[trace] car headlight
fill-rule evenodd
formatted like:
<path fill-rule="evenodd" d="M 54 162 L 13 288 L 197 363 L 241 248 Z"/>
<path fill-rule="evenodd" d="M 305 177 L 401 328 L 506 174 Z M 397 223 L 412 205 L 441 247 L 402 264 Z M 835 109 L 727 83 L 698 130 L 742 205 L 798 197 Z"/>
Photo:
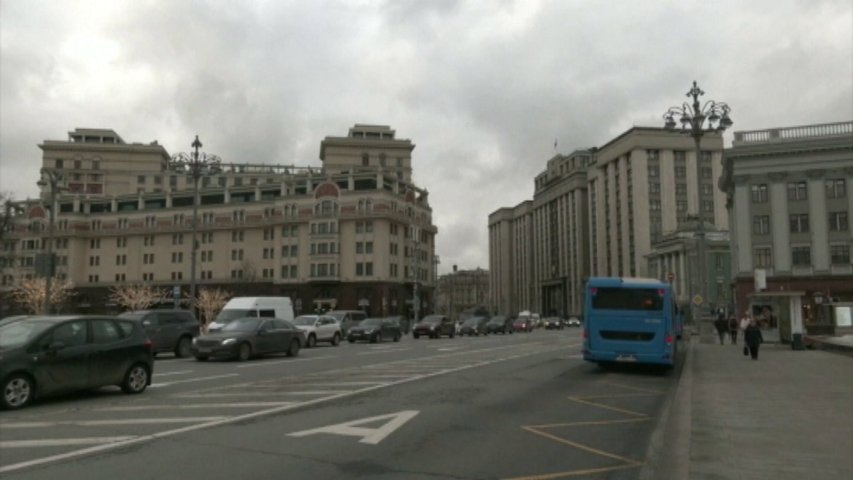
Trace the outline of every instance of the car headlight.
<path fill-rule="evenodd" d="M 194 337 L 192 340 L 192 344 L 195 345 L 197 344 L 197 337 Z"/>
<path fill-rule="evenodd" d="M 223 340 L 221 343 L 223 346 L 235 343 L 236 341 L 237 340 L 233 338 L 230 338 Z"/>
<path fill-rule="evenodd" d="M 435 328 L 435 326 L 430 326 L 429 328 L 430 330 L 434 330 Z"/>

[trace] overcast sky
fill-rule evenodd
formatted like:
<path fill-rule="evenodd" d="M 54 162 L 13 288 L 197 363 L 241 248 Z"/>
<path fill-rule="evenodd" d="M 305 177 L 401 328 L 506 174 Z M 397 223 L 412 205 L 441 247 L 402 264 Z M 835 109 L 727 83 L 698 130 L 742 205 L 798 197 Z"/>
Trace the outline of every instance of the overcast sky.
<path fill-rule="evenodd" d="M 442 274 L 452 268 L 488 268 L 487 222 L 490 212 L 532 198 L 534 177 L 554 154 L 600 145 L 633 126 L 662 126 L 662 112 L 681 101 L 695 79 L 707 93 L 704 98 L 727 102 L 732 107 L 733 131 L 851 120 L 853 116 L 853 1 L 562 1 L 510 0 L 195 1 L 173 0 L 92 1 L 0 0 L 0 190 L 18 199 L 35 196 L 41 157 L 37 144 L 47 139 L 64 140 L 75 127 L 114 128 L 127 142 L 160 142 L 171 153 L 186 151 L 197 133 L 208 151 L 228 162 L 279 163 L 319 166 L 319 142 L 326 136 L 344 136 L 354 123 L 386 124 L 417 145 L 413 153 L 414 183 L 430 191 Z"/>

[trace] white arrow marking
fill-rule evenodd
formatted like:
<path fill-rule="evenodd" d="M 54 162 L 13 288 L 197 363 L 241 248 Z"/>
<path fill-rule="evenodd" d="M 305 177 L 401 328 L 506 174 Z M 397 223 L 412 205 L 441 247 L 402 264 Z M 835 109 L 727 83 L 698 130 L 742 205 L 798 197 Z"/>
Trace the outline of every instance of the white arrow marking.
<path fill-rule="evenodd" d="M 352 421 L 289 434 L 287 436 L 300 437 L 321 433 L 362 437 L 359 443 L 377 444 L 390 434 L 417 415 L 420 411 L 403 411 L 399 412 Z M 391 418 L 394 418 L 378 428 L 373 428 L 357 427 L 355 426 L 375 422 Z"/>

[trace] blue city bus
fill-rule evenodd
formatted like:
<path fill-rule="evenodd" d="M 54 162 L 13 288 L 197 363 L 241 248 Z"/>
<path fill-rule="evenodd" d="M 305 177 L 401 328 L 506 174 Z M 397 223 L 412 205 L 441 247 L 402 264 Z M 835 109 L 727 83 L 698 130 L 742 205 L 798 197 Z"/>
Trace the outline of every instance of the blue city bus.
<path fill-rule="evenodd" d="M 677 351 L 678 315 L 671 285 L 654 279 L 634 278 L 594 277 L 588 279 L 585 289 L 584 310 L 583 359 L 603 365 L 618 362 L 655 364 L 673 367 Z"/>

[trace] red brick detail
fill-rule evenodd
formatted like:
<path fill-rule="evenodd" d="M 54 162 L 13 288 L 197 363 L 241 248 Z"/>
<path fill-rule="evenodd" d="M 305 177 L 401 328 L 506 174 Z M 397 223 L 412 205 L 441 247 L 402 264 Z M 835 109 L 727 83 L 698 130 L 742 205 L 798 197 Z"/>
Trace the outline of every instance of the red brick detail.
<path fill-rule="evenodd" d="M 414 203 L 416 199 L 415 197 L 415 193 L 410 190 L 405 193 L 405 201 L 409 203 Z"/>
<path fill-rule="evenodd" d="M 29 209 L 28 214 L 28 218 L 32 219 L 37 218 L 46 218 L 46 211 L 44 207 L 38 206 L 34 206 Z"/>
<path fill-rule="evenodd" d="M 331 182 L 326 182 L 317 186 L 314 193 L 315 199 L 318 199 L 322 197 L 339 197 L 340 193 L 337 185 Z"/>

